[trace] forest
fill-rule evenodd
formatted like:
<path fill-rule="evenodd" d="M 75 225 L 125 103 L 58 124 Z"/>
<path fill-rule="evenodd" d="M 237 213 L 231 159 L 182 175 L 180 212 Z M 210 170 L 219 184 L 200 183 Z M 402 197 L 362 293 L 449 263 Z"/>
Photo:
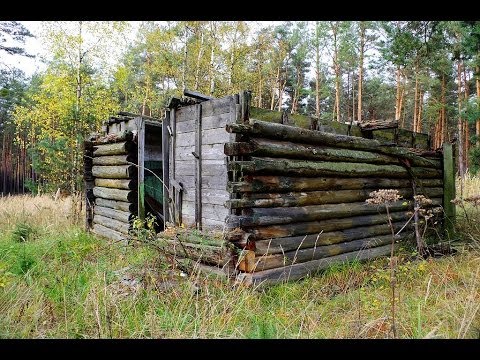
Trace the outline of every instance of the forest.
<path fill-rule="evenodd" d="M 245 90 L 252 90 L 252 105 L 263 108 L 301 114 L 332 121 L 357 123 L 368 120 L 398 119 L 400 128 L 431 134 L 434 148 L 439 148 L 443 142 L 455 143 L 458 174 L 475 173 L 480 167 L 480 22 L 452 21 L 334 21 L 262 22 L 240 21 L 175 21 L 130 23 L 81 21 L 63 22 L 42 22 L 37 34 L 32 34 L 21 22 L 0 22 L 0 51 L 3 56 L 32 56 L 24 46 L 25 39 L 36 36 L 46 52 L 42 57 L 43 68 L 28 77 L 19 68 L 1 65 L 0 69 L 0 193 L 49 192 L 60 188 L 71 194 L 82 189 L 82 142 L 87 135 L 100 129 L 102 122 L 120 110 L 161 118 L 171 96 L 181 97 L 185 88 L 218 97 Z"/>

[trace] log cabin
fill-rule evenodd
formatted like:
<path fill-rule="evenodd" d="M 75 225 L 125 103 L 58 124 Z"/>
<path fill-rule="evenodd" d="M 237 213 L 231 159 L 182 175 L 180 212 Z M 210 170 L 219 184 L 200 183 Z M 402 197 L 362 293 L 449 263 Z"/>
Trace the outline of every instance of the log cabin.
<path fill-rule="evenodd" d="M 403 229 L 395 242 L 407 241 L 413 234 L 411 223 L 405 227 L 412 214 L 414 194 L 421 194 L 431 199 L 431 207 L 439 214 L 435 220 L 446 232 L 451 232 L 455 208 L 450 201 L 455 197 L 452 144 L 444 144 L 442 149 L 432 149 L 430 135 L 398 128 L 395 121 L 370 122 L 366 125 L 323 120 L 301 115 L 251 107 L 251 94 L 247 91 L 217 99 L 186 90 L 186 98 L 172 98 L 163 119 L 157 119 L 122 112 L 105 122 L 101 133 L 93 135 L 85 141 L 85 183 L 87 207 L 86 226 L 95 234 L 116 241 L 124 241 L 131 235 L 132 219 L 150 214 L 156 217 L 160 232 L 171 224 L 185 230 L 175 239 L 165 240 L 165 249 L 186 264 L 194 264 L 203 270 L 230 277 L 249 285 L 261 286 L 310 276 L 334 263 L 369 259 L 390 254 L 391 230 L 388 225 L 384 207 L 370 205 L 365 202 L 371 192 L 380 189 L 397 189 L 403 199 L 390 205 L 390 215 L 395 231 Z M 220 234 L 217 238 L 201 236 L 206 231 Z"/>

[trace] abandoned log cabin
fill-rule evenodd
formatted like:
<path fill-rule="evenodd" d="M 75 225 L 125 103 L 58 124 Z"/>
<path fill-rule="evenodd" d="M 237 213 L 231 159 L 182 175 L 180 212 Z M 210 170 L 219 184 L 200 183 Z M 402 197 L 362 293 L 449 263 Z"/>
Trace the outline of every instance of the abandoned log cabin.
<path fill-rule="evenodd" d="M 392 231 L 387 224 L 384 206 L 371 206 L 365 202 L 371 192 L 380 189 L 397 189 L 403 199 L 390 205 L 390 215 L 396 232 L 404 226 L 412 215 L 414 194 L 422 194 L 433 200 L 429 206 L 438 214 L 434 220 L 449 232 L 455 209 L 450 201 L 454 196 L 452 144 L 444 144 L 442 149 L 432 149 L 429 135 L 398 128 L 395 122 L 371 122 L 359 125 L 334 122 L 251 107 L 249 91 L 233 95 L 214 99 L 195 94 L 190 98 L 172 99 L 163 120 L 121 113 L 105 122 L 103 133 L 94 135 L 85 142 L 85 179 L 87 206 L 87 226 L 96 234 L 118 241 L 126 239 L 132 227 L 132 219 L 137 216 L 143 220 L 148 212 L 156 217 L 160 232 L 168 224 L 201 230 L 219 230 L 220 238 L 202 237 L 198 231 L 184 231 L 178 240 L 168 240 L 164 248 L 186 262 L 195 263 L 203 269 L 227 275 L 250 284 L 268 284 L 305 277 L 336 262 L 367 259 L 389 254 Z M 411 238 L 414 232 L 411 220 L 398 237 L 397 242 Z"/>

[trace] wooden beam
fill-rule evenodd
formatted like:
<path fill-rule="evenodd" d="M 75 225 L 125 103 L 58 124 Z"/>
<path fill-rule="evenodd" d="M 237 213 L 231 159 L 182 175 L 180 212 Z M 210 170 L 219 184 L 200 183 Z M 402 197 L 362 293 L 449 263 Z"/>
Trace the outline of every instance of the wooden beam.
<path fill-rule="evenodd" d="M 138 135 L 138 150 L 137 154 L 138 164 L 138 216 L 141 220 L 145 220 L 145 185 L 144 181 L 145 171 L 144 167 L 145 165 L 144 159 L 145 153 L 145 126 L 144 122 L 141 117 L 136 119 L 137 122 Z"/>
<path fill-rule="evenodd" d="M 164 225 L 171 220 L 169 205 L 170 193 L 169 194 L 170 187 L 169 164 L 169 160 L 170 148 L 169 144 L 170 142 L 170 138 L 168 130 L 170 123 L 170 112 L 171 111 L 167 110 L 165 119 L 163 120 L 162 127 L 162 151 L 163 173 L 163 207 L 164 221 Z"/>
<path fill-rule="evenodd" d="M 184 95 L 185 96 L 197 99 L 204 101 L 213 99 L 215 98 L 192 90 L 185 89 L 183 93 Z"/>
<path fill-rule="evenodd" d="M 195 216 L 196 228 L 200 230 L 202 229 L 202 105 L 198 103 L 195 107 L 196 112 L 195 123 L 195 150 L 196 154 L 195 159 Z"/>
<path fill-rule="evenodd" d="M 300 279 L 329 267 L 333 264 L 354 261 L 362 261 L 389 254 L 391 250 L 391 244 L 364 250 L 350 252 L 330 257 L 314 260 L 307 262 L 287 266 L 263 271 L 251 274 L 247 273 L 242 273 L 237 276 L 237 281 L 245 284 L 251 286 L 261 287 L 280 283 Z"/>

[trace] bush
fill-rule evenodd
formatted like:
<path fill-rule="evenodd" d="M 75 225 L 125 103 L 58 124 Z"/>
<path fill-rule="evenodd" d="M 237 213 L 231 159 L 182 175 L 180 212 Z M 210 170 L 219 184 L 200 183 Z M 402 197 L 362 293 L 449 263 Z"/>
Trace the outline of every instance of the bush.
<path fill-rule="evenodd" d="M 30 225 L 24 222 L 21 222 L 16 224 L 14 229 L 11 234 L 11 239 L 16 242 L 26 242 L 30 240 L 34 237 L 36 233 L 36 229 Z"/>

